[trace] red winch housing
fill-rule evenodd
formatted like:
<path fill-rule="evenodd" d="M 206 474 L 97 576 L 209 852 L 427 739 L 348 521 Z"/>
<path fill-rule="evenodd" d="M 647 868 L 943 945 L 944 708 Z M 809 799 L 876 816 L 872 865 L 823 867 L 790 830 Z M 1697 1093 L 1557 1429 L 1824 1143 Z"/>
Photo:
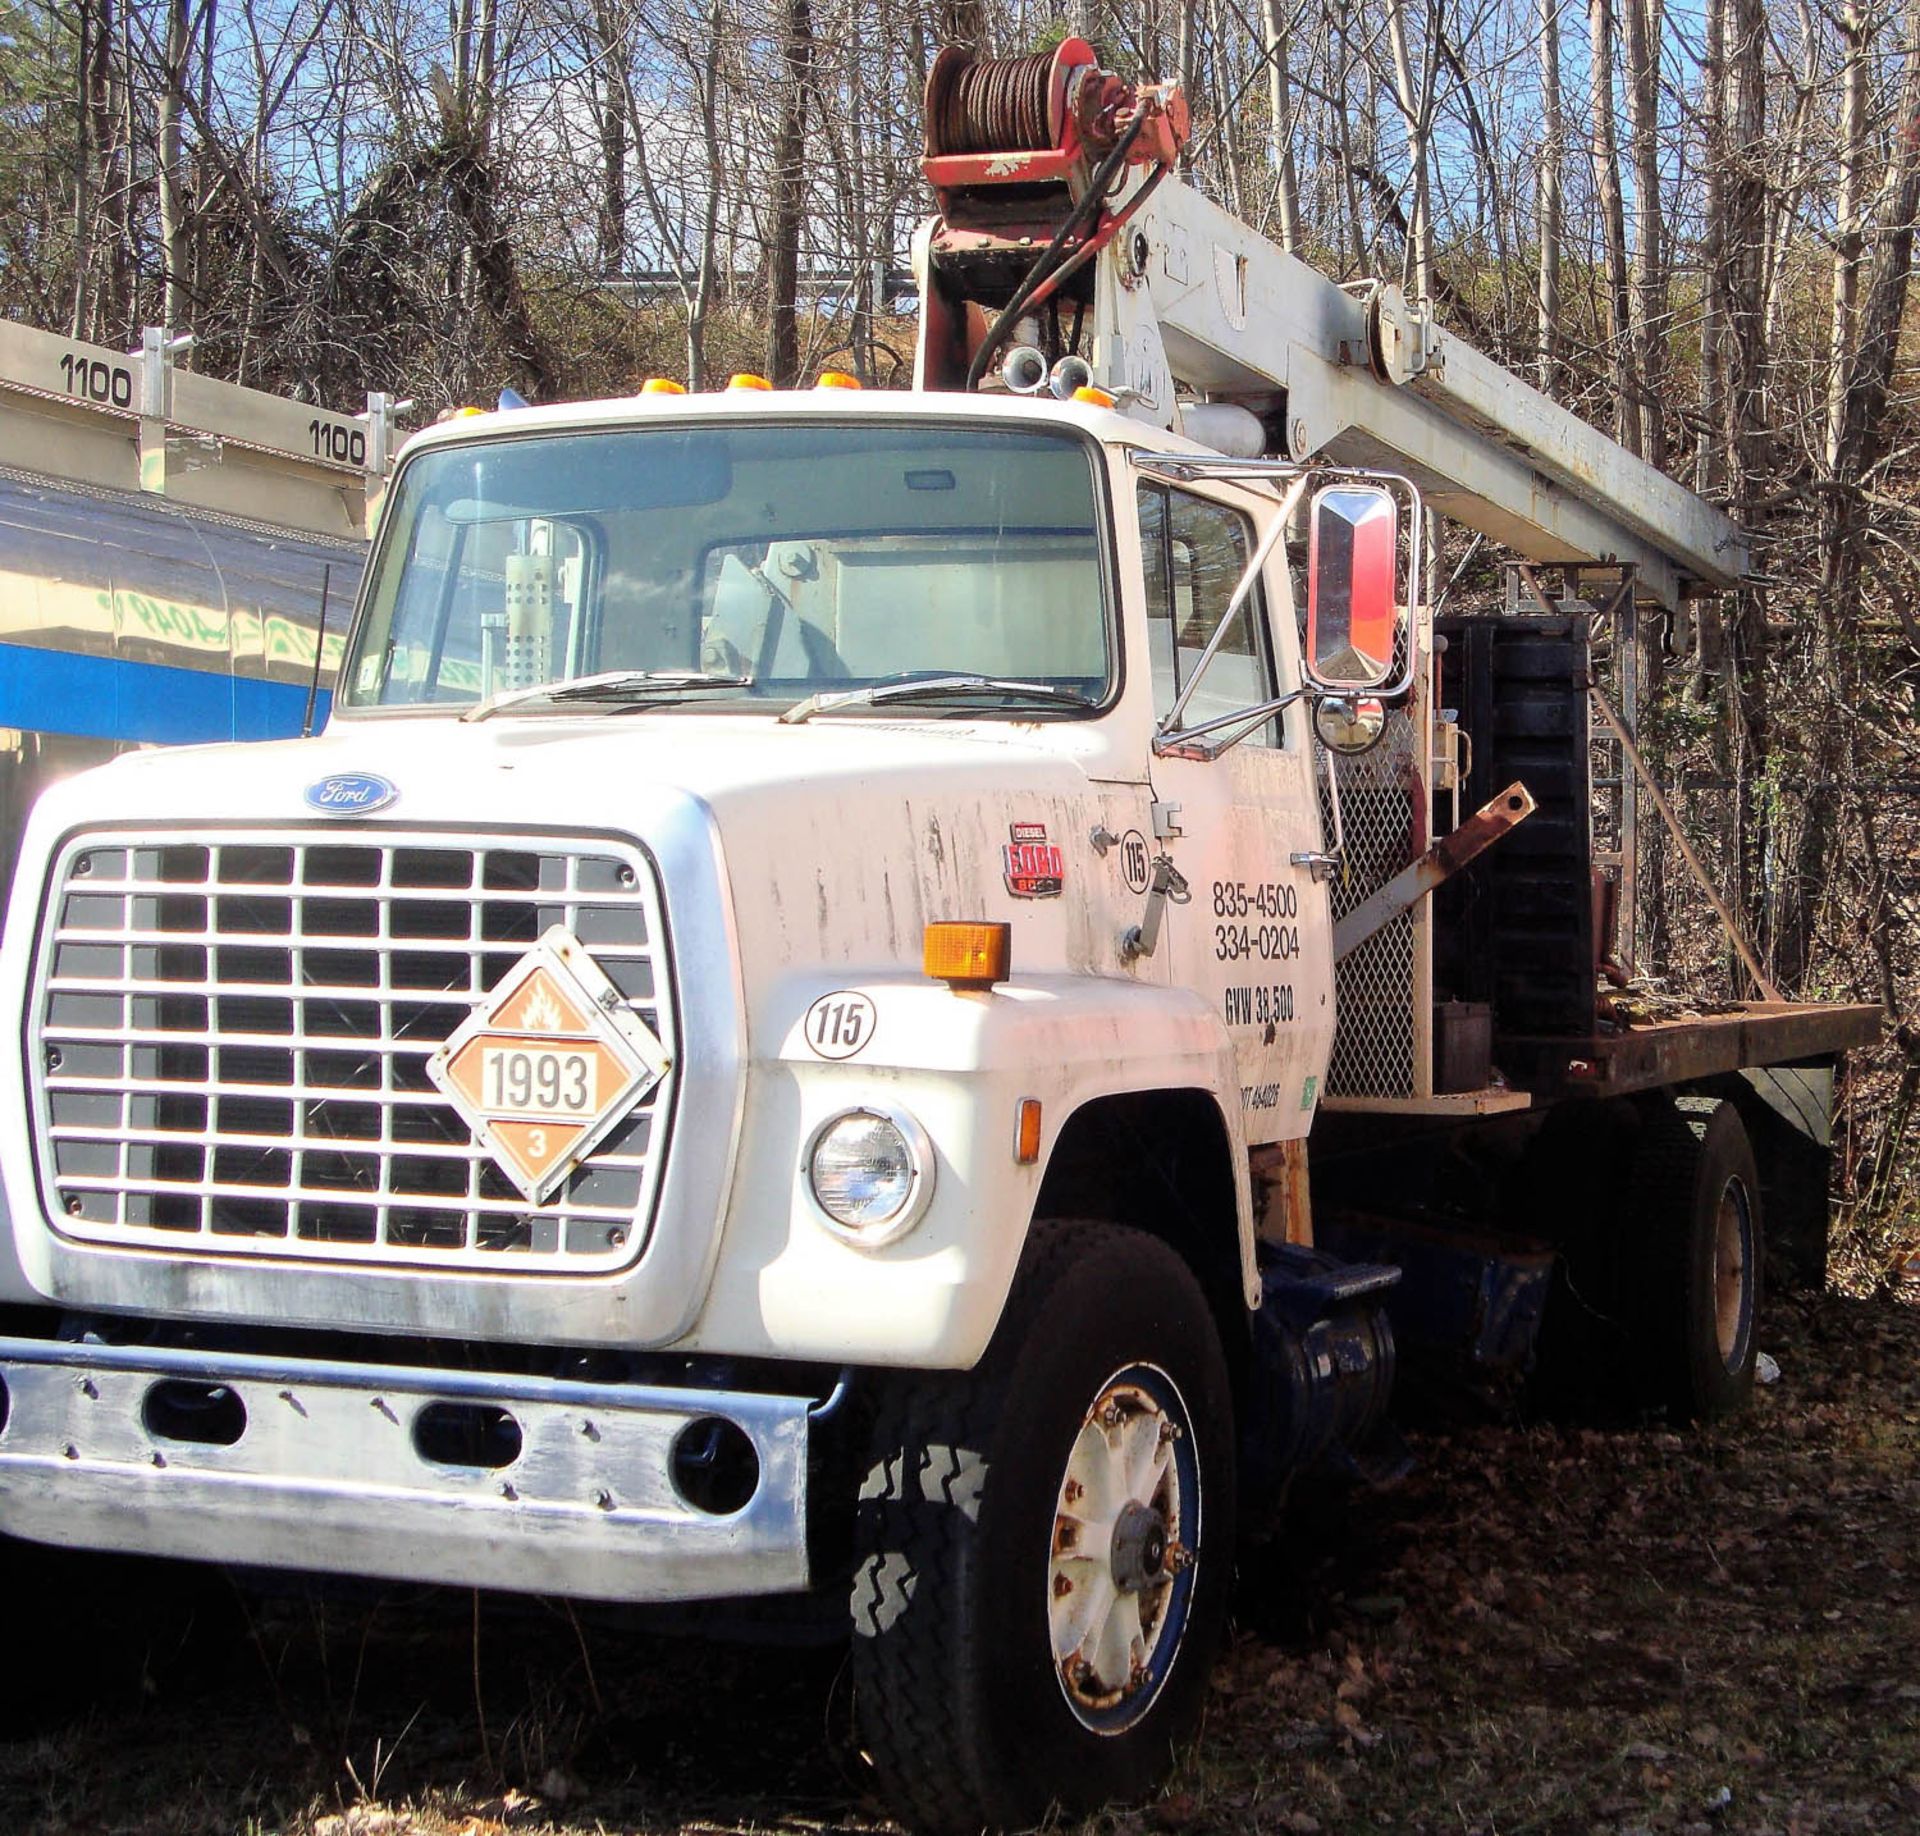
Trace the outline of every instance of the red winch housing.
<path fill-rule="evenodd" d="M 928 79 L 925 96 L 926 145 L 923 170 L 944 215 L 951 216 L 957 197 L 985 186 L 1064 184 L 1071 201 L 1078 201 L 1099 161 L 1139 122 L 1140 128 L 1127 150 L 1126 163 L 1172 166 L 1189 131 L 1187 102 L 1176 85 L 1138 85 L 1099 69 L 1093 48 L 1083 39 L 1069 36 L 1054 52 L 1009 59 L 982 59 L 963 47 L 949 46 L 939 52 Z"/>

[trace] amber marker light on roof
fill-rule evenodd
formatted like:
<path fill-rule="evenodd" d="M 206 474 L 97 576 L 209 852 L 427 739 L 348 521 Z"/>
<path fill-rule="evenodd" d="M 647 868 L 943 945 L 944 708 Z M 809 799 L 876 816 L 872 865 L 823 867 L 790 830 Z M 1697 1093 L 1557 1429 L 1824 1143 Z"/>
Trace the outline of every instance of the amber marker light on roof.
<path fill-rule="evenodd" d="M 741 390 L 770 391 L 774 387 L 766 377 L 751 373 L 734 373 L 729 379 L 727 386 L 728 391 Z"/>
<path fill-rule="evenodd" d="M 833 370 L 821 372 L 816 381 L 815 387 L 821 389 L 861 390 L 863 385 L 858 377 L 850 373 Z"/>
<path fill-rule="evenodd" d="M 925 974 L 958 989 L 984 989 L 1009 978 L 1011 961 L 1011 925 L 1001 922 L 943 921 L 926 925 L 923 956 Z"/>
<path fill-rule="evenodd" d="M 687 394 L 686 386 L 672 379 L 663 377 L 651 377 L 644 381 L 639 391 L 641 395 L 669 395 L 678 396 Z"/>
<path fill-rule="evenodd" d="M 1042 1106 L 1038 1098 L 1021 1099 L 1017 1107 L 1016 1150 L 1015 1156 L 1017 1164 L 1032 1165 L 1039 1160 L 1041 1140 Z"/>
<path fill-rule="evenodd" d="M 1074 388 L 1071 399 L 1076 402 L 1103 408 L 1114 408 L 1116 398 L 1105 390 L 1087 385 Z"/>

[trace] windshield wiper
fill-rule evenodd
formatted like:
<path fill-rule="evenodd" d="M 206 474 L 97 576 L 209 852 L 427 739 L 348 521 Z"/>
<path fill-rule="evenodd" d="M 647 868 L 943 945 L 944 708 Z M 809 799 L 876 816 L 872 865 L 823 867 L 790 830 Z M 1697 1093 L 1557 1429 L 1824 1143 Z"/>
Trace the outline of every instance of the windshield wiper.
<path fill-rule="evenodd" d="M 953 675 L 869 686 L 850 690 L 815 693 L 784 711 L 778 718 L 781 724 L 799 724 L 818 714 L 848 708 L 951 695 L 988 692 L 1005 696 L 1017 696 L 1082 708 L 1097 707 L 1096 701 L 1076 691 L 1043 682 L 978 675 Z"/>
<path fill-rule="evenodd" d="M 619 700 L 636 691 L 664 691 L 709 687 L 749 687 L 753 679 L 746 676 L 685 670 L 644 670 L 626 669 L 504 690 L 482 699 L 459 716 L 464 723 L 478 721 L 515 706 L 539 702 Z"/>

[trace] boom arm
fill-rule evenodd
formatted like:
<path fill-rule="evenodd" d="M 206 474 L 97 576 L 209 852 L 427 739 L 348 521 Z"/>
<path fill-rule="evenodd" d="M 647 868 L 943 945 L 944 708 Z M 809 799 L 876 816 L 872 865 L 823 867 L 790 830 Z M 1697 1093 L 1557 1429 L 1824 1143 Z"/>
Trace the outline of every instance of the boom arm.
<path fill-rule="evenodd" d="M 1440 331 L 1392 285 L 1338 286 L 1167 173 L 1186 114 L 1163 89 L 1127 90 L 1123 101 L 1082 40 L 1067 40 L 1045 73 L 1055 106 L 1036 99 L 1024 138 L 1037 142 L 1049 120 L 1052 145 L 994 149 L 980 122 L 958 125 L 952 64 L 936 68 L 939 109 L 930 84 L 927 170 L 943 211 L 915 242 L 923 309 L 917 380 L 921 388 L 962 387 L 981 346 L 996 331 L 1002 348 L 1047 347 L 1077 315 L 1094 382 L 1144 422 L 1208 437 L 1186 418 L 1196 400 L 1239 403 L 1261 420 L 1264 451 L 1300 461 L 1319 454 L 1344 464 L 1388 467 L 1409 474 L 1435 508 L 1526 557 L 1540 562 L 1632 563 L 1641 595 L 1671 607 L 1684 595 L 1732 587 L 1747 571 L 1745 535 L 1719 511 L 1461 340 Z M 1085 198 L 1102 140 L 1085 129 L 1097 119 L 1111 144 L 1149 168 L 1096 207 Z M 1018 300 L 1041 252 L 1078 216 L 1055 262 L 1070 274 L 1031 311 Z M 940 134 L 965 137 L 969 158 L 944 153 Z M 1076 98 L 1096 84 L 1101 113 Z M 1019 322 L 994 323 L 1011 300 Z"/>

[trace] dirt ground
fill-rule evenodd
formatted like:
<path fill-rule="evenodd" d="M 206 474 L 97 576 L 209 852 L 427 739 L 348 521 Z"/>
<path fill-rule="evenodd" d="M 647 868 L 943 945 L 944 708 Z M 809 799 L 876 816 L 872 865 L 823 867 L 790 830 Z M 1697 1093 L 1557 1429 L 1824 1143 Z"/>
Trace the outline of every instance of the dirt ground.
<path fill-rule="evenodd" d="M 1920 1831 L 1920 1288 L 1869 1300 L 1793 1297 L 1772 1305 L 1762 1340 L 1782 1370 L 1741 1424 L 1711 1431 L 1587 1430 L 1490 1421 L 1414 1435 L 1416 1476 L 1309 1526 L 1247 1588 L 1198 1747 L 1160 1799 L 1085 1826 L 1111 1836 L 1180 1832 L 1778 1832 Z M 839 1653 L 827 1648 L 751 1652 L 528 1607 L 420 1590 L 255 1592 L 198 1572 L 8 1548 L 9 1739 L 0 1744 L 0 1828 L 10 1832 L 286 1832 L 288 1836 L 496 1836 L 500 1832 L 824 1832 L 888 1827 L 865 1789 Z"/>

